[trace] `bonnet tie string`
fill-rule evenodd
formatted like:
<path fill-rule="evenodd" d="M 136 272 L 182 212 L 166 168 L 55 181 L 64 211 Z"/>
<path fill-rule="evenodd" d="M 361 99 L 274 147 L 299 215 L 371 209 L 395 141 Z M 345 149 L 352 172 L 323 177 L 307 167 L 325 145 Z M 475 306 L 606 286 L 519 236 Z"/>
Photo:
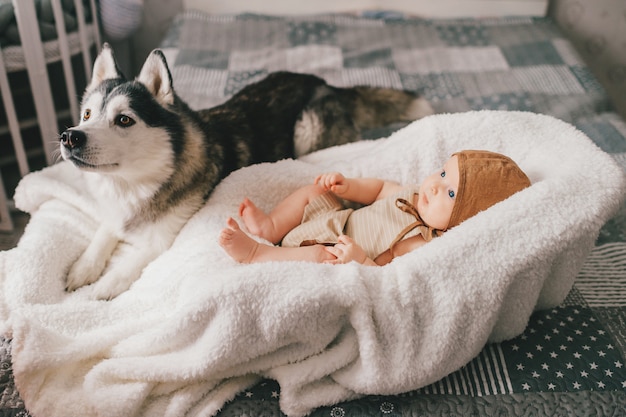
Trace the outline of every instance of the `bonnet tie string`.
<path fill-rule="evenodd" d="M 395 204 L 397 208 L 404 212 L 412 215 L 415 217 L 416 221 L 406 226 L 396 237 L 392 242 L 389 249 L 392 257 L 396 257 L 393 252 L 395 245 L 399 242 L 410 232 L 416 228 L 420 227 L 424 227 L 428 230 L 427 234 L 423 236 L 426 241 L 430 241 L 433 237 L 437 236 L 436 230 L 426 225 L 420 217 L 416 207 L 411 203 L 405 199 L 401 198 L 396 198 Z"/>

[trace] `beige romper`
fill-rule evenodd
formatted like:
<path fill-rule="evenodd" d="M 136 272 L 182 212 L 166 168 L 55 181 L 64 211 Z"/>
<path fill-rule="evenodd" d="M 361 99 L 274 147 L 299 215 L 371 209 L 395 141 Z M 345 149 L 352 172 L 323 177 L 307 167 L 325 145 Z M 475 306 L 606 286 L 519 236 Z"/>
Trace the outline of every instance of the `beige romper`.
<path fill-rule="evenodd" d="M 287 247 L 295 247 L 319 243 L 331 245 L 336 244 L 339 235 L 344 234 L 352 238 L 365 252 L 369 258 L 374 259 L 379 255 L 389 249 L 398 241 L 421 234 L 427 242 L 438 234 L 424 224 L 411 203 L 418 190 L 414 187 L 409 187 L 396 194 L 356 210 L 344 207 L 334 193 L 328 192 L 317 197 L 308 204 L 305 208 L 301 224 L 293 229 L 283 238 L 281 245 Z"/>

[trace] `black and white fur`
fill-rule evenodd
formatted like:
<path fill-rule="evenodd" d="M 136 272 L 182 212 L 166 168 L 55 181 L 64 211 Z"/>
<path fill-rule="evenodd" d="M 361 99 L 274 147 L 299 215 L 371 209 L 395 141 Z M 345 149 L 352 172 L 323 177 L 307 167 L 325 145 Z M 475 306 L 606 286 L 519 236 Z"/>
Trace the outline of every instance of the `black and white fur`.
<path fill-rule="evenodd" d="M 218 182 L 234 170 L 251 164 L 298 156 L 319 149 L 358 140 L 360 128 L 380 126 L 398 121 L 410 121 L 433 113 L 428 102 L 412 93 L 393 89 L 366 87 L 338 88 L 330 86 L 317 76 L 284 72 L 272 73 L 263 80 L 246 87 L 223 104 L 206 110 L 193 111 L 175 93 L 165 56 L 158 50 L 151 52 L 135 81 L 126 80 L 118 68 L 111 48 L 105 44 L 94 65 L 92 79 L 87 87 L 81 104 L 82 120 L 78 126 L 67 129 L 60 137 L 61 156 L 84 172 L 89 190 L 96 198 L 101 211 L 100 226 L 89 246 L 69 271 L 66 287 L 70 291 L 92 283 L 95 298 L 110 299 L 125 291 L 139 276 L 144 267 L 169 247 L 184 224 L 204 203 Z M 108 263 L 115 251 L 115 262 Z"/>

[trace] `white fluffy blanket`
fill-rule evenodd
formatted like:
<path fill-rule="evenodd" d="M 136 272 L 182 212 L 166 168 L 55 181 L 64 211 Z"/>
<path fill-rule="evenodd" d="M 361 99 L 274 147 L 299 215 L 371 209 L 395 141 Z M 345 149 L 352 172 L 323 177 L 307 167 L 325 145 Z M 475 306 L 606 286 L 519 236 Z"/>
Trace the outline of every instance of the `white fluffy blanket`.
<path fill-rule="evenodd" d="M 0 319 L 4 333 L 13 338 L 13 371 L 21 395 L 33 416 L 59 417 L 210 416 L 237 393 L 264 377 L 275 378 L 281 385 L 280 406 L 288 416 L 302 416 L 317 407 L 369 394 L 391 394 L 412 390 L 438 380 L 471 360 L 486 343 L 521 334 L 533 309 L 557 305 L 565 298 L 601 227 L 625 198 L 626 183 L 622 169 L 582 133 L 555 118 L 527 113 L 487 111 L 433 116 L 409 125 L 387 139 L 360 142 L 319 152 L 296 161 L 288 160 L 241 169 L 222 181 L 206 205 L 183 229 L 171 248 L 147 267 L 131 289 L 110 302 L 90 300 L 88 287 L 71 294 L 64 292 L 64 275 L 96 230 L 93 202 L 84 189 L 81 174 L 65 162 L 26 177 L 17 190 L 16 203 L 33 216 L 17 248 L 0 255 L 1 304 Z M 441 166 L 453 151 L 472 148 L 499 151 L 512 157 L 528 174 L 534 185 L 471 219 L 427 245 L 380 268 L 350 264 L 338 266 L 291 262 L 240 265 L 229 259 L 216 242 L 227 217 L 235 215 L 239 203 L 246 195 L 268 210 L 295 188 L 311 181 L 315 174 L 334 169 L 352 176 L 377 176 L 406 183 L 417 182 Z"/>

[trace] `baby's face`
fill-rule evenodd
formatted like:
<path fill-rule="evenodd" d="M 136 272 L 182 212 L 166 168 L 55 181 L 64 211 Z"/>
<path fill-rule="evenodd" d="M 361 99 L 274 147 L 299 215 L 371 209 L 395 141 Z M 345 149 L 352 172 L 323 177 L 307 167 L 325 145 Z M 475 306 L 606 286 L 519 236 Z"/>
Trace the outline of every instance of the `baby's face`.
<path fill-rule="evenodd" d="M 427 225 L 436 229 L 445 230 L 449 223 L 455 202 L 457 193 L 459 180 L 458 157 L 453 155 L 445 164 L 443 168 L 426 178 L 420 186 L 419 191 L 419 198 L 417 204 L 417 210 L 422 219 Z"/>

